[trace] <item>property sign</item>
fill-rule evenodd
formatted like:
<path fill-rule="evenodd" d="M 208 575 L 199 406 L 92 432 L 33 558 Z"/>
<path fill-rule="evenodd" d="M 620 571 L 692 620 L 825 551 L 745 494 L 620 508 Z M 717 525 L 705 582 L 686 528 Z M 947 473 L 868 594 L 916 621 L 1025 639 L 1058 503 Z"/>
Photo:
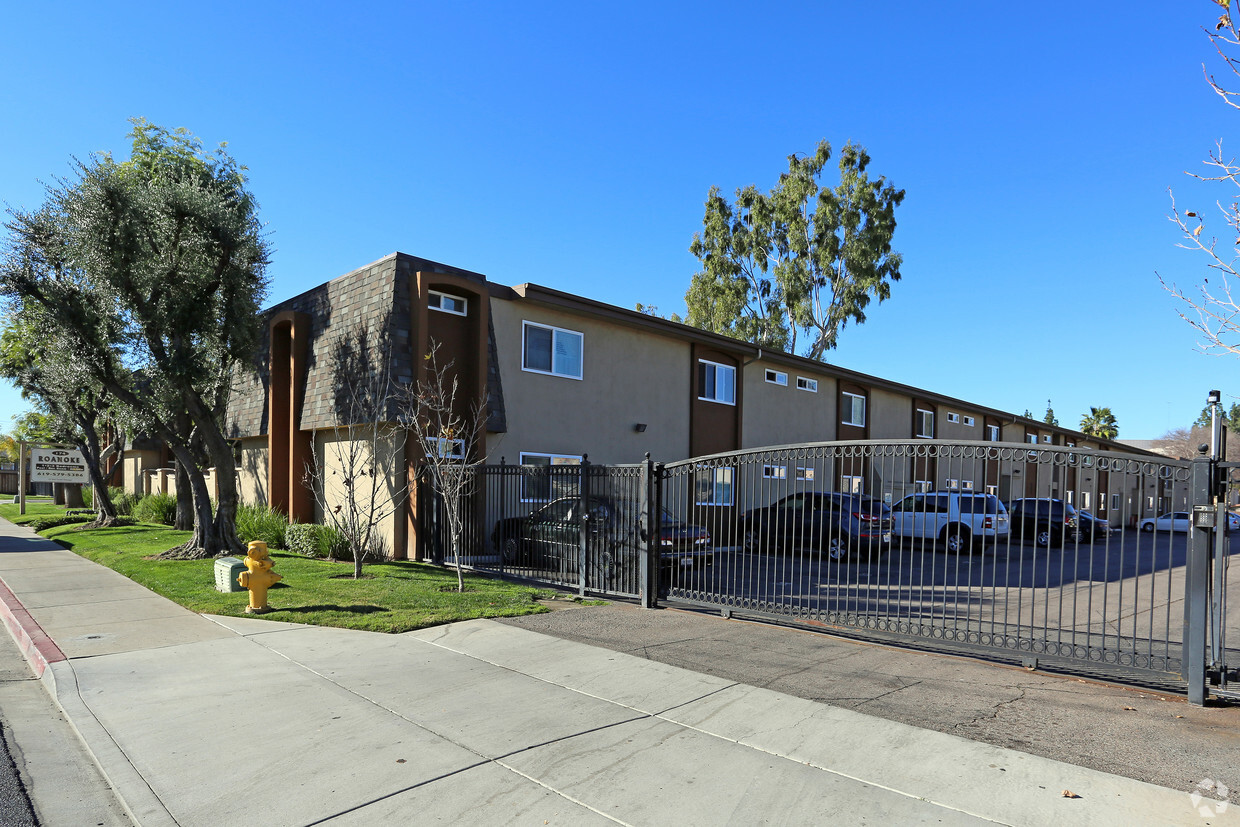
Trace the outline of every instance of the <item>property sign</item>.
<path fill-rule="evenodd" d="M 86 463 L 80 451 L 61 448 L 31 448 L 31 482 L 79 483 L 90 483 Z"/>

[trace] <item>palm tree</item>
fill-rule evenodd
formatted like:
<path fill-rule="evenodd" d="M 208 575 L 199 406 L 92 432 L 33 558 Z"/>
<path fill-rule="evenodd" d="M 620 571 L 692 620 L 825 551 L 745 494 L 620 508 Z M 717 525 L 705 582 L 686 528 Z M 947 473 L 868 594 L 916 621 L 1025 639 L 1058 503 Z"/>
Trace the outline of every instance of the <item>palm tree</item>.
<path fill-rule="evenodd" d="M 1118 428 L 1116 420 L 1109 407 L 1091 407 L 1088 414 L 1082 417 L 1080 425 L 1081 432 L 1087 435 L 1108 439 L 1115 439 L 1118 434 Z"/>

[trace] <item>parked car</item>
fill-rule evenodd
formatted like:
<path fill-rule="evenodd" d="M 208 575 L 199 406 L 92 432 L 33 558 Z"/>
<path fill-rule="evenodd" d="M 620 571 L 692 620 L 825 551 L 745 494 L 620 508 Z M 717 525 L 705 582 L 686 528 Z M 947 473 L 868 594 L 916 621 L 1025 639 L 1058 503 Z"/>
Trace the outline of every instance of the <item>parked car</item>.
<path fill-rule="evenodd" d="M 583 523 L 587 534 L 587 543 L 609 540 L 627 545 L 636 555 L 636 507 L 625 509 L 622 504 L 605 497 L 588 497 L 583 508 L 581 496 L 574 495 L 557 499 L 523 517 L 508 518 L 497 522 L 492 533 L 492 545 L 502 554 L 505 565 L 521 565 L 567 572 L 577 572 Z M 710 532 L 705 528 L 680 522 L 663 508 L 660 530 L 660 554 L 664 566 L 678 565 L 683 568 L 699 564 L 710 565 L 713 561 Z"/>
<path fill-rule="evenodd" d="M 1191 525 L 1190 513 L 1186 512 L 1169 512 L 1154 518 L 1143 518 L 1139 523 L 1140 530 L 1144 532 L 1166 531 L 1177 532 L 1187 532 Z"/>
<path fill-rule="evenodd" d="M 1008 514 L 1004 505 L 996 496 L 987 494 L 944 492 L 915 493 L 905 497 L 892 506 L 891 511 L 893 532 L 901 538 L 919 538 L 941 541 L 950 552 L 956 553 L 969 549 L 978 540 L 988 547 L 1009 534 Z"/>
<path fill-rule="evenodd" d="M 752 551 L 803 549 L 824 554 L 835 560 L 843 559 L 851 553 L 876 554 L 887 551 L 891 541 L 890 509 L 883 502 L 856 494 L 812 491 L 792 494 L 769 505 L 747 511 L 739 519 L 739 531 L 747 550 Z"/>
<path fill-rule="evenodd" d="M 1112 530 L 1109 522 L 1084 510 L 1077 510 L 1078 528 L 1082 542 L 1093 542 L 1107 537 Z"/>
<path fill-rule="evenodd" d="M 1022 498 L 1013 500 L 1007 505 L 1010 521 L 1010 530 L 1020 541 L 1031 540 L 1039 547 L 1060 546 L 1078 539 L 1078 515 L 1074 507 L 1060 499 L 1046 498 Z"/>

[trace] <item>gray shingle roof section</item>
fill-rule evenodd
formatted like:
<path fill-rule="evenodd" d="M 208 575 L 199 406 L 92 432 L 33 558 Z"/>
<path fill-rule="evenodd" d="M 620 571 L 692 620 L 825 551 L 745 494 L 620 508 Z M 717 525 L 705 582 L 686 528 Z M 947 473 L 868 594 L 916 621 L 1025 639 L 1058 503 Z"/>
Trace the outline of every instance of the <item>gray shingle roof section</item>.
<path fill-rule="evenodd" d="M 310 317 L 308 350 L 305 365 L 304 394 L 299 423 L 300 430 L 308 430 L 345 424 L 337 414 L 338 387 L 333 355 L 346 338 L 361 328 L 385 337 L 390 346 L 390 379 L 406 385 L 414 380 L 412 345 L 410 284 L 417 271 L 446 273 L 486 283 L 486 276 L 418 257 L 395 253 L 264 310 L 263 327 L 279 312 L 290 311 L 305 313 Z M 267 394 L 269 386 L 269 336 L 264 334 L 251 363 L 236 370 L 225 432 L 232 438 L 265 436 L 268 427 Z M 489 421 L 504 427 L 504 408 L 497 367 L 488 376 Z M 495 364 L 496 348 L 493 329 L 489 331 L 491 364 Z"/>

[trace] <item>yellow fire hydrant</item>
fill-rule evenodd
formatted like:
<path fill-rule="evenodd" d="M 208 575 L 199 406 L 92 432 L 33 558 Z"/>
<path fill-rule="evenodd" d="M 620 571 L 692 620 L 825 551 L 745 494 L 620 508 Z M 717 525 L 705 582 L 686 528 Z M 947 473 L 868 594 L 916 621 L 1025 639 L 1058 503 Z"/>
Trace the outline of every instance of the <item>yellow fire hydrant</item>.
<path fill-rule="evenodd" d="M 249 604 L 245 610 L 246 613 L 260 614 L 272 611 L 267 602 L 267 592 L 270 587 L 282 579 L 282 576 L 271 571 L 273 564 L 268 555 L 267 543 L 260 541 L 251 541 L 248 545 L 247 555 L 244 561 L 247 571 L 238 573 L 238 581 L 241 586 L 249 590 Z"/>

